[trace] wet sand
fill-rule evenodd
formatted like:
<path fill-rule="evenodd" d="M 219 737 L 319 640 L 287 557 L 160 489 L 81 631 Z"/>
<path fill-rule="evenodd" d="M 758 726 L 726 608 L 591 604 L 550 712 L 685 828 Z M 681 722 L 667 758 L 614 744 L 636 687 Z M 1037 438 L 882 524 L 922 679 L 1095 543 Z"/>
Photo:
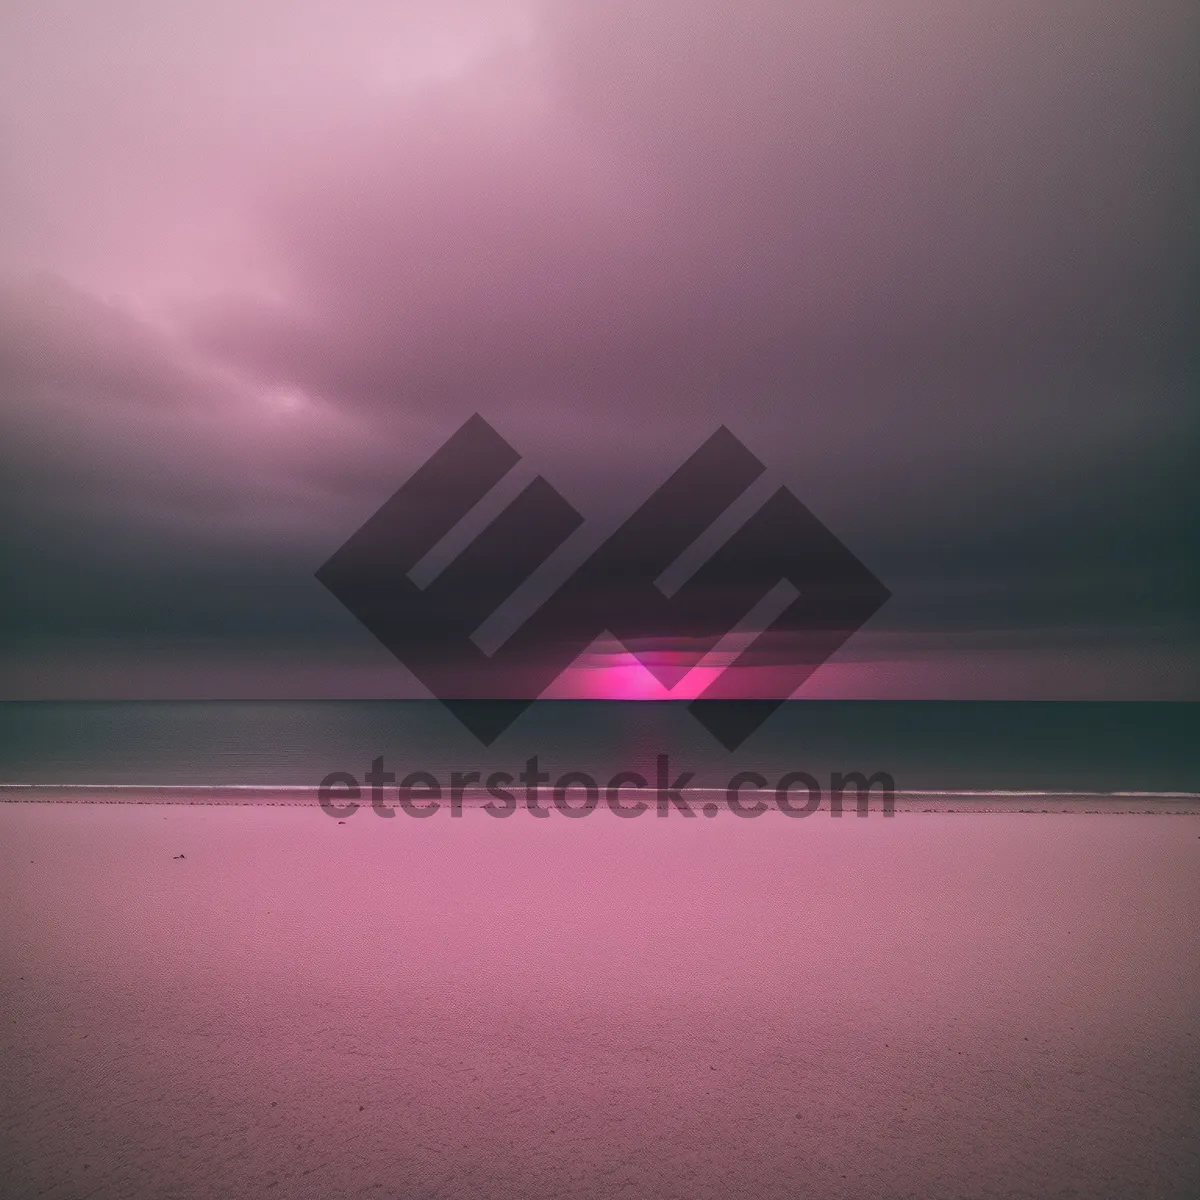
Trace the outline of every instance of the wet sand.
<path fill-rule="evenodd" d="M 363 811 L 342 826 L 314 808 L 0 803 L 0 1195 L 20 1196 L 771 1197 L 1193 1197 L 1200 1188 L 1200 954 L 1200 816 L 873 814 L 868 818 L 661 820 L 489 818 L 380 820 Z"/>

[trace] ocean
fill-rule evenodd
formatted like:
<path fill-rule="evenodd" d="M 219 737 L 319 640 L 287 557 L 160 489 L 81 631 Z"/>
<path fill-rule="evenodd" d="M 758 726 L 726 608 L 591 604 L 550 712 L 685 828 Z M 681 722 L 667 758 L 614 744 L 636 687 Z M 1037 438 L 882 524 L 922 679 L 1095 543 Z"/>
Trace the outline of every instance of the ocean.
<path fill-rule="evenodd" d="M 314 788 L 331 773 L 346 772 L 361 778 L 378 756 L 400 777 L 419 770 L 447 779 L 453 771 L 518 774 L 533 756 L 553 776 L 583 771 L 602 781 L 620 770 L 653 776 L 658 756 L 667 755 L 672 775 L 691 773 L 691 787 L 722 787 L 738 772 L 755 772 L 771 782 L 789 772 L 806 772 L 821 780 L 835 772 L 890 775 L 898 791 L 1194 794 L 1200 790 L 1200 705 L 1187 703 L 887 701 L 790 701 L 735 751 L 726 751 L 679 703 L 643 701 L 540 701 L 488 747 L 479 742 L 436 700 L 272 701 L 53 701 L 0 703 L 0 785 Z"/>

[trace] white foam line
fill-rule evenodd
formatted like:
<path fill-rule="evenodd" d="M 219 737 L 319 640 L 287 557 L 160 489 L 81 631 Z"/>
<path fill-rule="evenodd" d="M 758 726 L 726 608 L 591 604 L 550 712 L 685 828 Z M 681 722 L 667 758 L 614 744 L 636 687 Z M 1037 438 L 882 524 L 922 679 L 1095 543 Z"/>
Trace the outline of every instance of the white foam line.
<path fill-rule="evenodd" d="M 87 791 L 116 792 L 123 791 L 181 793 L 241 792 L 317 792 L 316 784 L 228 784 L 56 783 L 0 782 L 0 791 Z M 896 789 L 893 794 L 897 797 L 1003 798 L 1170 799 L 1200 801 L 1200 793 L 1169 791 L 1129 791 L 1005 790 L 919 789 Z M 726 794 L 727 788 L 723 786 L 676 788 L 687 794 Z M 486 794 L 486 788 L 475 785 L 464 788 L 464 794 Z M 761 789 L 744 789 L 743 794 L 774 791 L 771 787 Z M 654 784 L 649 782 L 646 790 L 654 790 Z"/>

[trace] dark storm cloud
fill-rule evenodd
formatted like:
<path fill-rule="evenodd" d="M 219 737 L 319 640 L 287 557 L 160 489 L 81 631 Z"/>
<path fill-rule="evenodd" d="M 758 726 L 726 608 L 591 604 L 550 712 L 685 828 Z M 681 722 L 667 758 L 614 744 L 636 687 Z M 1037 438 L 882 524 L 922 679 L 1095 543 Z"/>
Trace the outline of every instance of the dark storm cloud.
<path fill-rule="evenodd" d="M 244 630 L 293 626 L 335 643 L 341 616 L 306 591 L 318 562 L 471 412 L 480 411 L 591 520 L 615 520 L 724 422 L 884 578 L 895 595 L 872 627 L 901 640 L 972 630 L 981 648 L 1023 629 L 1031 646 L 1188 635 L 1195 433 L 1196 10 L 1187 4 L 898 4 L 868 13 L 829 3 L 487 5 L 215 8 L 205 22 L 117 9 L 85 50 L 67 47 L 78 16 L 13 22 L 33 71 L 11 52 L 10 117 L 0 132 L 17 165 L 2 184 L 24 214 L 0 246 L 12 267 L 47 266 L 73 284 L 10 284 L 0 304 L 0 356 L 14 504 L 21 505 L 17 564 L 43 559 L 43 580 L 69 579 L 86 529 L 126 548 L 120 572 L 93 558 L 95 593 L 110 598 L 87 612 L 47 584 L 18 607 L 16 625 Z"/>
<path fill-rule="evenodd" d="M 1002 488 L 1004 478 L 1115 467 L 1133 446 L 1151 456 L 1191 430 L 1189 341 L 1196 270 L 1189 148 L 1196 135 L 1186 9 L 1001 6 L 984 15 L 939 5 L 898 6 L 866 23 L 833 6 L 663 4 L 641 7 L 599 5 L 554 7 L 543 35 L 547 99 L 524 112 L 518 80 L 491 80 L 500 117 L 452 92 L 411 111 L 356 113 L 264 203 L 262 234 L 293 282 L 289 299 L 212 302 L 192 326 L 200 345 L 268 379 L 291 379 L 366 410 L 435 409 L 460 419 L 482 406 L 569 447 L 595 438 L 597 418 L 643 419 L 645 437 L 673 447 L 682 432 L 721 419 L 785 445 L 785 458 L 829 474 L 829 461 L 869 460 L 899 503 L 922 473 Z"/>

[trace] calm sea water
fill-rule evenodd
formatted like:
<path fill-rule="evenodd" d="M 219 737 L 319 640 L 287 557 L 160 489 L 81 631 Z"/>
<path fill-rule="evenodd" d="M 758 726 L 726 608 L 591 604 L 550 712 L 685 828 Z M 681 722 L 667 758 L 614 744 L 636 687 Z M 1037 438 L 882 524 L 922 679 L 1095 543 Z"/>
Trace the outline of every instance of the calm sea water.
<path fill-rule="evenodd" d="M 536 704 L 490 746 L 483 746 L 436 701 L 0 702 L 0 783 L 61 784 L 278 785 L 310 787 L 335 770 L 362 776 L 376 756 L 399 775 L 421 770 L 448 778 L 450 771 L 520 771 L 531 756 L 554 775 L 580 770 L 604 779 L 619 769 L 653 774 L 657 755 L 668 754 L 672 773 L 694 772 L 693 786 L 723 786 L 736 771 L 757 771 L 772 781 L 788 771 L 807 771 L 820 778 L 834 771 L 888 772 L 899 789 L 1200 792 L 1200 705 L 1179 703 L 791 701 L 734 752 L 726 752 L 680 704 L 668 702 L 544 701 Z"/>

